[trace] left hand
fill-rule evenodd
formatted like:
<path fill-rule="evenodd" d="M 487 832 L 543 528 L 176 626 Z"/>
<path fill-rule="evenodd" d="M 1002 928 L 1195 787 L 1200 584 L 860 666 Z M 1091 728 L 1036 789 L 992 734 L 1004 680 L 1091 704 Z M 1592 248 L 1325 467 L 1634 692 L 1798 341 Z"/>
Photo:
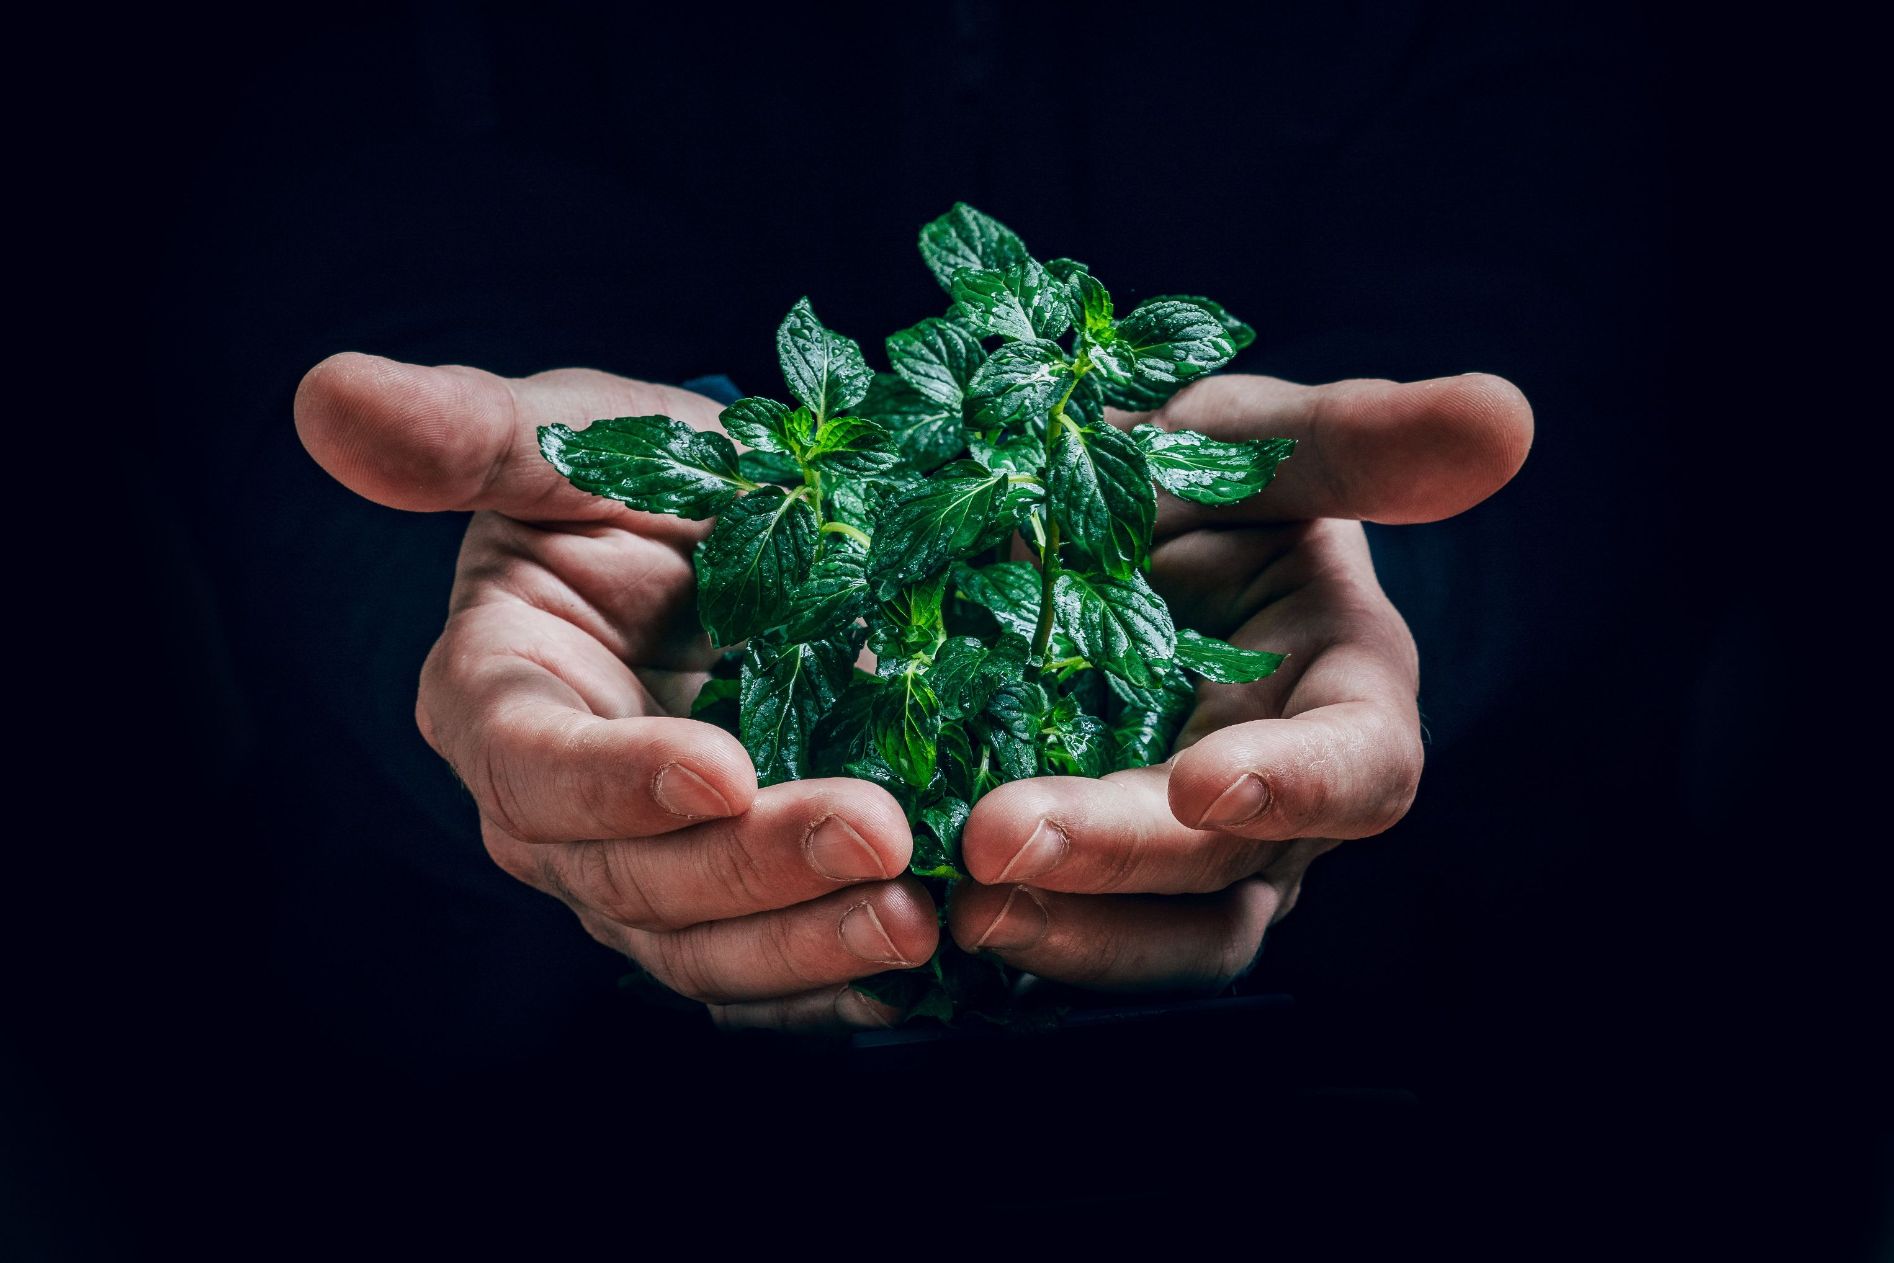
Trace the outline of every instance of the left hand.
<path fill-rule="evenodd" d="M 1484 501 L 1517 473 L 1532 442 L 1532 413 L 1521 391 L 1500 377 L 1469 374 L 1408 384 L 1358 379 L 1313 387 L 1242 374 L 1212 377 L 1179 393 L 1154 415 L 1111 419 L 1194 429 L 1225 440 L 1294 437 L 1300 444 L 1267 490 L 1246 504 L 1211 510 L 1161 495 L 1151 579 L 1183 625 L 1253 648 L 1291 655 L 1272 677 L 1245 686 L 1205 683 L 1168 763 L 1090 778 L 1045 777 L 1008 783 L 979 801 L 963 834 L 963 858 L 974 881 L 957 888 L 949 910 L 949 929 L 962 948 L 993 951 L 1012 966 L 1045 978 L 1104 990 L 1218 989 L 1249 969 L 1269 926 L 1292 908 L 1309 862 L 1343 840 L 1381 833 L 1402 818 L 1414 798 L 1422 767 L 1416 647 L 1406 625 L 1378 586 L 1361 522 L 1420 523 L 1448 518 Z"/>

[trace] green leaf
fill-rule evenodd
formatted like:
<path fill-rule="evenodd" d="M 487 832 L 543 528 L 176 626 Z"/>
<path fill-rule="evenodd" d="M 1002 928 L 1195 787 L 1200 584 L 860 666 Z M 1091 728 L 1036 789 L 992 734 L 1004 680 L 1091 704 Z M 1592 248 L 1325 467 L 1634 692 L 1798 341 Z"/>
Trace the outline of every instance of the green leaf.
<path fill-rule="evenodd" d="M 797 449 L 789 434 L 790 409 L 780 402 L 762 397 L 751 396 L 739 399 L 724 409 L 719 419 L 725 430 L 734 440 L 759 451 L 794 455 Z"/>
<path fill-rule="evenodd" d="M 1145 455 L 1133 439 L 1107 424 L 1084 429 L 1066 423 L 1056 439 L 1046 473 L 1051 509 L 1073 542 L 1085 550 L 1112 578 L 1128 578 L 1146 562 L 1155 520 L 1155 496 Z"/>
<path fill-rule="evenodd" d="M 1156 482 L 1174 495 L 1200 504 L 1219 505 L 1236 503 L 1264 489 L 1273 478 L 1278 466 L 1293 453 L 1296 440 L 1283 438 L 1224 442 L 1184 428 L 1168 432 L 1150 424 L 1139 424 L 1130 433 L 1144 451 Z"/>
<path fill-rule="evenodd" d="M 954 722 L 944 722 L 937 743 L 937 764 L 941 783 L 949 794 L 971 801 L 976 797 L 975 786 L 978 769 L 971 741 L 963 724 Z"/>
<path fill-rule="evenodd" d="M 812 735 L 819 720 L 834 706 L 849 680 L 860 641 L 853 635 L 785 646 L 763 636 L 752 641 L 746 653 L 741 683 L 741 738 L 755 765 L 760 786 L 806 777 L 811 769 Z"/>
<path fill-rule="evenodd" d="M 1236 354 L 1231 336 L 1213 314 L 1195 303 L 1172 299 L 1148 301 L 1137 308 L 1116 326 L 1116 340 L 1127 347 L 1136 359 L 1139 376 L 1158 382 L 1185 382 L 1221 367 Z"/>
<path fill-rule="evenodd" d="M 846 478 L 832 482 L 825 490 L 825 515 L 829 520 L 841 522 L 872 535 L 875 518 L 880 507 L 881 489 L 877 481 L 863 478 Z"/>
<path fill-rule="evenodd" d="M 1110 749 L 1110 734 L 1103 721 L 1083 710 L 1074 696 L 1061 697 L 1045 718 L 1043 730 L 1043 755 L 1048 773 L 1096 778 L 1106 771 Z"/>
<path fill-rule="evenodd" d="M 736 735 L 740 730 L 740 716 L 739 709 L 740 683 L 739 679 L 714 677 L 707 680 L 691 704 L 690 717 L 717 726 Z"/>
<path fill-rule="evenodd" d="M 793 457 L 770 451 L 750 450 L 739 453 L 738 468 L 742 476 L 754 483 L 796 486 L 803 484 L 804 477 L 800 466 Z"/>
<path fill-rule="evenodd" d="M 873 474 L 890 468 L 900 460 L 900 454 L 893 436 L 888 429 L 875 420 L 858 416 L 832 417 L 821 424 L 805 454 L 805 461 L 822 469 L 857 474 Z"/>
<path fill-rule="evenodd" d="M 906 669 L 905 659 L 932 654 L 945 636 L 942 608 L 945 574 L 937 574 L 930 579 L 902 588 L 880 605 L 876 629 L 868 645 L 882 660 L 882 675 Z"/>
<path fill-rule="evenodd" d="M 892 374 L 878 374 L 857 412 L 883 424 L 891 431 L 902 454 L 916 470 L 925 473 L 959 456 L 965 448 L 962 425 L 962 412 L 959 406 L 947 407 L 927 398 L 909 383 Z"/>
<path fill-rule="evenodd" d="M 1175 659 L 1177 664 L 1216 682 L 1225 683 L 1249 682 L 1267 677 L 1279 667 L 1287 655 L 1239 648 L 1224 641 L 1188 630 L 1178 632 Z"/>
<path fill-rule="evenodd" d="M 993 352 L 973 377 L 967 394 L 974 407 L 974 423 L 982 429 L 997 430 L 1015 422 L 1045 419 L 1064 394 L 1073 371 L 1059 347 L 1052 342 L 1019 342 L 1005 344 Z"/>
<path fill-rule="evenodd" d="M 1087 271 L 1078 271 L 1070 280 L 1077 315 L 1076 319 L 1086 331 L 1096 333 L 1111 330 L 1113 321 L 1113 302 L 1109 291 Z"/>
<path fill-rule="evenodd" d="M 1205 297 L 1190 295 L 1161 295 L 1147 301 L 1154 302 L 1176 301 L 1194 304 L 1203 308 L 1216 318 L 1230 338 L 1235 351 L 1240 352 L 1254 343 L 1256 336 L 1255 330 L 1246 323 L 1232 315 L 1220 304 Z"/>
<path fill-rule="evenodd" d="M 973 461 L 961 461 L 946 467 L 894 504 L 879 519 L 869 560 L 869 579 L 884 600 L 900 587 L 928 578 L 951 561 L 975 550 L 992 525 L 1007 480 L 1004 474 L 996 475 Z"/>
<path fill-rule="evenodd" d="M 979 268 L 964 269 L 954 276 L 952 287 L 956 315 L 976 334 L 1017 340 L 1056 339 L 1070 327 L 1072 316 L 1067 286 L 1029 258 L 1002 270 Z"/>
<path fill-rule="evenodd" d="M 953 577 L 959 596 L 990 611 L 1002 627 L 1024 638 L 1030 638 L 1036 628 L 1042 585 L 1041 573 L 1028 562 L 1002 562 L 975 569 L 966 565 L 956 566 Z"/>
<path fill-rule="evenodd" d="M 791 597 L 807 578 L 815 550 L 818 523 L 807 502 L 776 487 L 765 487 L 736 501 L 723 512 L 709 538 L 700 545 L 694 557 L 699 589 L 699 615 L 714 644 L 731 645 L 772 627 L 787 618 Z"/>
<path fill-rule="evenodd" d="M 570 482 L 583 491 L 617 500 L 641 511 L 701 519 L 718 515 L 751 482 L 740 475 L 735 448 L 722 434 L 697 431 L 665 415 L 597 419 L 578 432 L 560 423 L 538 428 L 540 453 Z"/>
<path fill-rule="evenodd" d="M 1152 765 L 1167 758 L 1177 735 L 1196 702 L 1195 688 L 1180 668 L 1171 662 L 1155 662 L 1152 667 L 1158 683 L 1150 687 L 1133 685 L 1114 674 L 1105 676 L 1110 688 L 1123 703 L 1112 724 L 1112 736 L 1117 749 L 1117 767 L 1124 768 Z"/>
<path fill-rule="evenodd" d="M 835 705 L 821 717 L 811 735 L 815 773 L 824 776 L 847 775 L 847 765 L 866 756 L 870 747 L 870 725 L 874 702 L 881 686 L 879 678 L 856 668 L 849 675 L 847 684 Z"/>
<path fill-rule="evenodd" d="M 1104 380 L 1100 374 L 1093 372 L 1080 379 L 1065 405 L 1064 414 L 1084 428 L 1095 428 L 1104 425 Z"/>
<path fill-rule="evenodd" d="M 958 415 L 971 379 L 987 356 L 975 335 L 956 323 L 932 316 L 907 329 L 895 333 L 886 340 L 887 353 L 895 372 L 923 397 Z"/>
<path fill-rule="evenodd" d="M 814 562 L 805 581 L 793 595 L 784 634 L 789 641 L 809 640 L 832 634 L 866 614 L 873 604 L 866 580 L 866 552 L 844 537 L 831 540 Z"/>
<path fill-rule="evenodd" d="M 937 755 L 936 740 L 942 723 L 941 705 L 920 670 L 911 668 L 885 681 L 876 698 L 871 724 L 873 745 L 887 763 L 908 785 L 917 790 L 926 788 L 934 777 Z"/>
<path fill-rule="evenodd" d="M 933 665 L 928 672 L 928 681 L 940 700 L 943 715 L 950 720 L 965 719 L 983 709 L 990 692 L 979 697 L 977 687 L 988 651 L 978 639 L 970 636 L 957 636 L 946 640 L 935 653 Z"/>
<path fill-rule="evenodd" d="M 1024 635 L 1004 630 L 997 644 L 989 649 L 974 637 L 962 636 L 949 639 L 937 650 L 927 678 L 940 700 L 944 717 L 952 720 L 967 719 L 981 712 L 996 690 L 1009 680 L 1019 678 L 1025 670 L 1030 652 L 1030 644 Z"/>
<path fill-rule="evenodd" d="M 809 409 L 818 422 L 840 414 L 862 400 L 874 376 L 856 342 L 821 325 L 806 297 L 799 300 L 779 327 L 777 338 L 778 353 L 783 375 L 792 395 Z"/>
<path fill-rule="evenodd" d="M 1137 380 L 1137 358 L 1131 346 L 1119 340 L 1112 329 L 1087 330 L 1081 337 L 1080 350 L 1091 366 L 1092 376 L 1099 378 L 1101 393 L 1108 383 L 1123 385 Z"/>
<path fill-rule="evenodd" d="M 978 433 L 968 435 L 967 444 L 973 459 L 990 469 L 1032 474 L 1038 474 L 1045 464 L 1044 443 L 1034 435 L 1002 432 L 996 439 L 990 439 Z"/>
<path fill-rule="evenodd" d="M 1123 579 L 1065 571 L 1056 577 L 1054 593 L 1055 611 L 1059 625 L 1070 637 L 1081 655 L 1095 665 L 1134 683 L 1149 686 L 1159 682 L 1152 663 L 1172 658 L 1178 634 L 1167 606 L 1137 571 Z"/>
<path fill-rule="evenodd" d="M 964 268 L 1004 269 L 1029 257 L 1025 247 L 1017 235 L 996 220 L 963 203 L 956 203 L 949 212 L 926 225 L 920 232 L 919 245 L 923 258 L 943 289 L 951 291 L 954 274 Z"/>
<path fill-rule="evenodd" d="M 1039 730 L 1049 708 L 1049 701 L 1043 687 L 1028 681 L 1011 681 L 995 691 L 985 710 L 973 723 L 978 734 L 992 752 L 1004 780 L 1009 781 L 1032 777 L 1038 774 Z"/>
<path fill-rule="evenodd" d="M 914 833 L 914 846 L 910 870 L 920 876 L 958 880 L 966 877 L 960 866 L 960 838 L 971 809 L 968 803 L 959 797 L 949 795 L 920 809 L 919 828 Z"/>
<path fill-rule="evenodd" d="M 1188 383 L 1180 381 L 1160 382 L 1133 375 L 1124 378 L 1100 373 L 1092 376 L 1103 377 L 1102 390 L 1105 401 L 1113 407 L 1132 412 L 1149 412 L 1157 410 Z"/>

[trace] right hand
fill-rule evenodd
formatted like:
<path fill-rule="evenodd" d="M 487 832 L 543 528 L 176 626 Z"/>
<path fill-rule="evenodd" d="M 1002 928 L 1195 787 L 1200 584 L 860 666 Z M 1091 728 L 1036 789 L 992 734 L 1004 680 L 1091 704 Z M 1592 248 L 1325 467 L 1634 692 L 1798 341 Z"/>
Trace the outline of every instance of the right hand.
<path fill-rule="evenodd" d="M 746 749 L 724 730 L 685 717 L 714 657 L 696 620 L 691 550 L 709 525 L 642 513 L 571 487 L 537 452 L 536 426 L 660 412 L 700 429 L 717 430 L 718 404 L 697 394 L 586 370 L 559 370 L 513 381 L 467 367 L 426 368 L 348 352 L 325 360 L 306 375 L 295 398 L 295 424 L 309 453 L 345 486 L 380 504 L 411 511 L 471 510 L 444 629 L 423 667 L 415 716 L 423 734 L 475 796 L 487 853 L 509 874 L 568 903 L 592 937 L 630 956 L 670 989 L 707 1004 L 719 1024 L 807 1029 L 886 1025 L 899 1015 L 850 988 L 851 979 L 925 963 L 938 941 L 937 912 L 922 885 L 905 872 L 913 845 L 902 809 L 886 791 L 861 779 L 813 779 L 760 789 Z"/>

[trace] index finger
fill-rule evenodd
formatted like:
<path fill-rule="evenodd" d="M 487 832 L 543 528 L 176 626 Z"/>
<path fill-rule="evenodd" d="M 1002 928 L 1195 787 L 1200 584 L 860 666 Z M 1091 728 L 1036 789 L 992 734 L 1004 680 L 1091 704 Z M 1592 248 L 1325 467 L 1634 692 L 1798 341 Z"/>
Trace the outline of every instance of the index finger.
<path fill-rule="evenodd" d="M 1473 373 L 1410 383 L 1361 379 L 1308 387 L 1271 377 L 1233 374 L 1209 377 L 1183 390 L 1149 416 L 1119 415 L 1118 422 L 1147 421 L 1163 429 L 1191 429 L 1227 442 L 1278 437 L 1296 439 L 1297 447 L 1264 493 L 1240 505 L 1212 510 L 1179 501 L 1165 506 L 1172 531 L 1204 522 L 1285 521 L 1330 517 L 1398 524 L 1441 520 L 1471 508 L 1505 485 L 1523 465 L 1533 437 L 1533 413 L 1524 395 L 1509 380 L 1488 374 Z"/>
<path fill-rule="evenodd" d="M 387 506 L 414 511 L 491 510 L 528 521 L 586 521 L 624 517 L 632 512 L 619 503 L 575 489 L 539 453 L 536 432 L 541 425 L 563 423 L 580 426 L 599 417 L 664 414 L 700 429 L 715 429 L 719 409 L 713 401 L 686 391 L 589 370 L 564 369 L 513 380 L 465 366 L 426 367 L 348 351 L 325 359 L 303 377 L 294 404 L 296 426 L 306 448 L 323 468 L 356 493 Z M 687 533 L 696 528 L 680 521 L 675 528 Z"/>

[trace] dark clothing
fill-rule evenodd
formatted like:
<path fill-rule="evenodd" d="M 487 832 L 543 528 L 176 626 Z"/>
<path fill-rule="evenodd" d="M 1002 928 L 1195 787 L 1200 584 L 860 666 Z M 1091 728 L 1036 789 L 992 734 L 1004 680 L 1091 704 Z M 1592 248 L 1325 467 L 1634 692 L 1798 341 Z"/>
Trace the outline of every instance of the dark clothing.
<path fill-rule="evenodd" d="M 1596 854 L 1684 827 L 1680 764 L 1703 625 L 1672 568 L 1664 140 L 1659 49 L 1630 12 L 1590 5 L 1479 13 L 1451 5 L 1258 5 L 1207 16 L 1134 10 L 1081 23 L 1060 9 L 962 4 L 754 18 L 737 39 L 720 9 L 605 6 L 319 14 L 239 61 L 181 64 L 154 167 L 180 164 L 153 305 L 152 406 L 172 487 L 156 546 L 179 609 L 164 637 L 205 752 L 192 771 L 233 813 L 215 828 L 219 927 L 257 951 L 229 992 L 285 1073 L 310 1072 L 310 1113 L 361 1085 L 582 1080 L 632 1063 L 687 1078 L 721 1062 L 695 1020 L 641 1008 L 615 993 L 623 962 L 587 939 L 565 908 L 505 876 L 483 856 L 471 803 L 413 727 L 416 672 L 442 621 L 463 517 L 402 515 L 361 501 L 327 479 L 296 442 L 289 401 L 305 369 L 344 348 L 516 374 L 575 363 L 666 382 L 722 371 L 748 390 L 776 391 L 772 329 L 798 295 L 866 347 L 941 305 L 913 246 L 917 227 L 961 198 L 1009 222 L 1040 255 L 1085 259 L 1117 294 L 1205 293 L 1255 324 L 1260 338 L 1232 367 L 1305 381 L 1494 371 L 1518 382 L 1536 406 L 1538 441 L 1522 476 L 1492 502 L 1442 525 L 1370 531 L 1383 580 L 1421 645 L 1429 771 L 1409 820 L 1321 859 L 1250 985 L 1289 992 L 1344 1036 L 1339 1082 L 1440 1094 L 1522 1073 L 1540 1048 L 1606 1038 L 1569 1013 L 1622 990 L 1641 962 L 1598 916 Z M 798 1080 L 803 1052 L 743 1062 L 757 1086 Z"/>

